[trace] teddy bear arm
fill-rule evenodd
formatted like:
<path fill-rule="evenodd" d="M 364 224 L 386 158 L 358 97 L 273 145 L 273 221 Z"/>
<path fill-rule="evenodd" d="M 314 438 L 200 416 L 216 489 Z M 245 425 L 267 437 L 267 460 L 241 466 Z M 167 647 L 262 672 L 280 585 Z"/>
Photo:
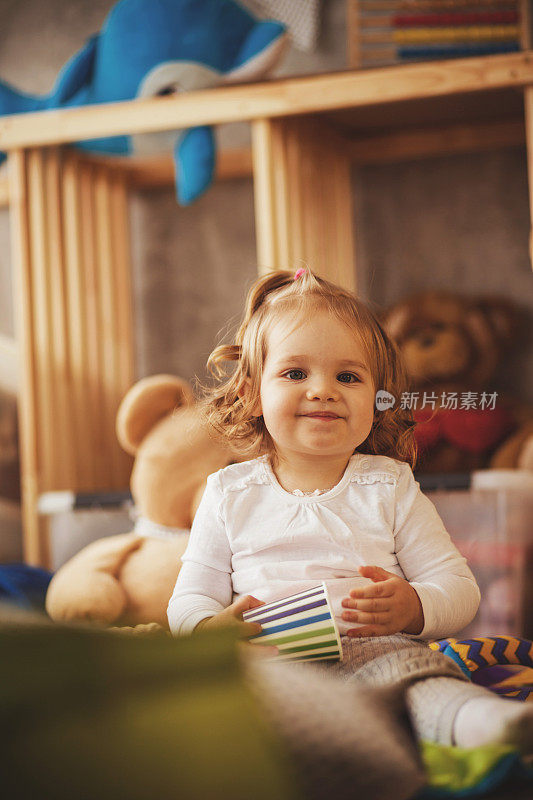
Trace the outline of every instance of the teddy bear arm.
<path fill-rule="evenodd" d="M 533 423 L 530 422 L 524 425 L 503 443 L 492 456 L 490 466 L 495 469 L 502 469 L 517 468 L 533 470 Z"/>

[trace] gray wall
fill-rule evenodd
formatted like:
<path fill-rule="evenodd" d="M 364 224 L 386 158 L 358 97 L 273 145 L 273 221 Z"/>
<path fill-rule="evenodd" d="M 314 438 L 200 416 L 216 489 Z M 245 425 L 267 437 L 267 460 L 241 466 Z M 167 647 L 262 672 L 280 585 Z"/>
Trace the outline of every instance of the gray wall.
<path fill-rule="evenodd" d="M 406 293 L 435 285 L 470 292 L 501 292 L 523 302 L 533 311 L 532 279 L 527 252 L 529 225 L 525 156 L 521 149 L 510 149 L 503 152 L 436 159 L 361 169 L 354 177 L 359 278 L 362 294 L 379 305 L 391 303 Z M 159 371 L 175 372 L 187 378 L 204 374 L 203 365 L 219 331 L 240 312 L 245 291 L 255 274 L 255 254 L 252 181 L 236 180 L 217 185 L 191 209 L 178 208 L 171 189 L 139 194 L 131 201 L 132 238 L 138 365 L 139 376 Z M 60 67 L 102 23 L 112 3 L 107 0 L 49 0 L 0 0 L 0 77 L 28 92 L 48 92 Z M 310 55 L 291 50 L 279 75 L 342 69 L 346 64 L 344 0 L 324 2 L 323 30 L 318 51 Z M 11 333 L 12 323 L 9 296 L 9 249 L 7 212 L 0 212 L 0 333 Z M 530 345 L 510 363 L 504 376 L 509 389 L 533 400 L 532 349 Z M 226 126 L 217 133 L 223 144 L 237 146 L 249 140 L 248 126 Z"/>
<path fill-rule="evenodd" d="M 257 274 L 254 235 L 253 189 L 251 180 L 232 180 L 214 185 L 194 206 L 183 209 L 177 207 L 173 191 L 164 190 L 140 194 L 131 202 L 132 242 L 138 363 L 139 375 L 161 372 L 172 372 L 188 378 L 204 374 L 204 366 L 218 334 L 233 317 L 236 321 L 242 309 L 247 288 Z"/>
<path fill-rule="evenodd" d="M 495 378 L 495 388 L 507 392 L 514 392 L 521 401 L 533 402 L 533 343 L 531 335 L 533 312 L 533 277 L 528 251 L 530 229 L 526 155 L 524 148 L 517 147 L 495 152 L 444 157 L 392 165 L 374 166 L 360 169 L 354 177 L 354 193 L 356 204 L 356 235 L 360 293 L 382 309 L 407 294 L 433 288 L 452 290 L 471 295 L 482 294 L 502 295 L 515 301 L 524 312 L 521 316 L 528 328 Z"/>

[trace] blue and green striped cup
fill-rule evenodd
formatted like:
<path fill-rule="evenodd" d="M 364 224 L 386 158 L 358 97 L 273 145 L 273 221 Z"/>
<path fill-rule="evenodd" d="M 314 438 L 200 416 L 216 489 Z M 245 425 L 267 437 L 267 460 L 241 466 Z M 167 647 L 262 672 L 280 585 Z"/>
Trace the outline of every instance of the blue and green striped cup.
<path fill-rule="evenodd" d="M 250 642 L 265 645 L 276 645 L 280 653 L 272 660 L 281 661 L 304 661 L 334 659 L 342 660 L 342 644 L 328 594 L 326 585 L 323 581 L 320 585 L 291 596 L 270 603 L 243 613 L 243 619 L 248 622 L 259 622 L 263 632 L 250 638 Z"/>

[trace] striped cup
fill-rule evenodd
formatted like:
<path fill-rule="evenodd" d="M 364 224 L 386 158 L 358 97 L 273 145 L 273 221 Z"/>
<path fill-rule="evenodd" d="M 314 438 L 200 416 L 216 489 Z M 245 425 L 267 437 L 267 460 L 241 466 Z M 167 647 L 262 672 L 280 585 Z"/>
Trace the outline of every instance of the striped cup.
<path fill-rule="evenodd" d="M 261 633 L 250 638 L 250 642 L 265 645 L 276 645 L 280 653 L 273 659 L 277 661 L 304 661 L 334 659 L 338 660 L 342 659 L 342 645 L 337 626 L 328 595 L 326 584 L 323 581 L 320 585 L 291 596 L 261 606 L 243 613 L 243 620 L 260 623 L 263 629 Z"/>

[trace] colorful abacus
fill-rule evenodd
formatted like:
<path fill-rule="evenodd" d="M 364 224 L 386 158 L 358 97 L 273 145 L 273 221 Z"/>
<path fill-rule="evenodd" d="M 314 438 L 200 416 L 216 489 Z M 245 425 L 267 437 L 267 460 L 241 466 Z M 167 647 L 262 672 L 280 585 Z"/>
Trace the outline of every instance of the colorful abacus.
<path fill-rule="evenodd" d="M 350 67 L 362 68 L 420 61 L 516 52 L 528 48 L 530 43 L 530 24 L 527 0 L 348 0 L 348 46 Z"/>

